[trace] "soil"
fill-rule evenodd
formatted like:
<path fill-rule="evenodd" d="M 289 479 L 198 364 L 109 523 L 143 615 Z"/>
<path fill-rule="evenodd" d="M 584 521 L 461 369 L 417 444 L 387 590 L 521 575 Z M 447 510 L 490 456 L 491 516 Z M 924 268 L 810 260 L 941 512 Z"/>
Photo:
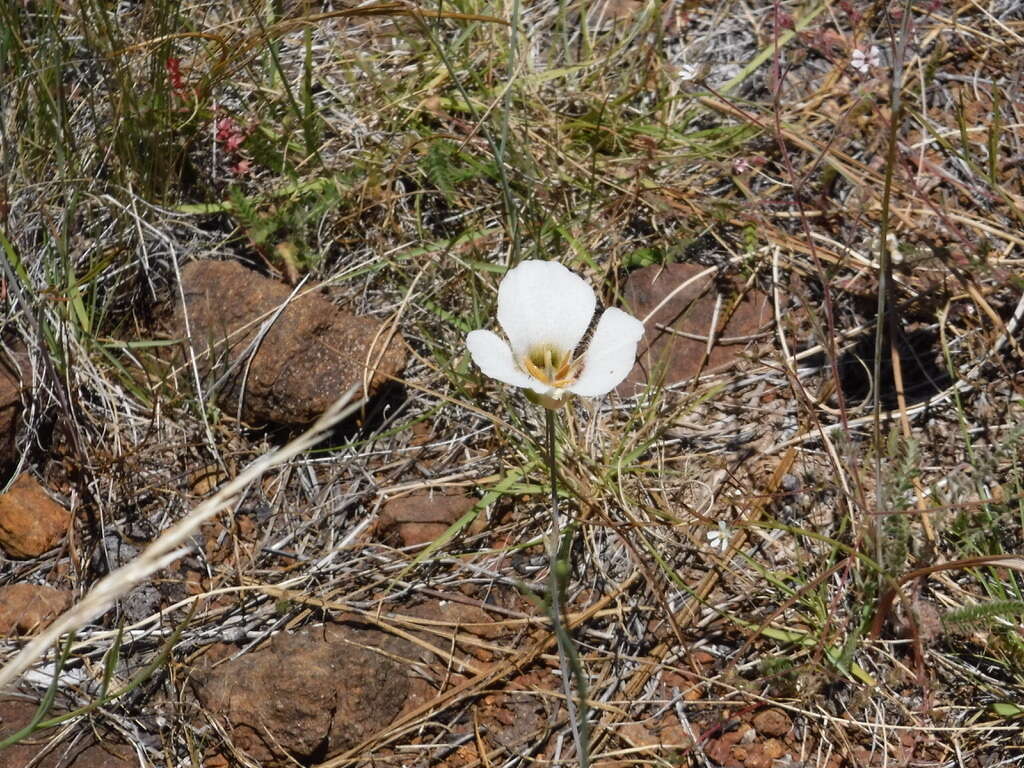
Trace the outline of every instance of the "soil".
<path fill-rule="evenodd" d="M 523 3 L 516 27 L 494 3 L 419 12 L 405 4 L 310 4 L 176 3 L 173 24 L 145 3 L 0 6 L 0 19 L 16 21 L 0 54 L 15 76 L 1 85 L 0 470 L 0 657 L 6 666 L 64 611 L 85 605 L 101 579 L 131 565 L 351 392 L 361 403 L 303 450 L 268 467 L 186 537 L 152 577 L 122 590 L 40 654 L 0 701 L 0 740 L 25 726 L 54 687 L 47 718 L 74 713 L 0 752 L 0 768 L 379 766 L 561 766 L 579 764 L 556 636 L 551 623 L 551 568 L 564 578 L 562 621 L 587 678 L 592 765 L 726 768 L 864 768 L 1009 765 L 1021 755 L 1024 645 L 1020 551 L 1024 540 L 1024 262 L 1020 4 L 708 3 L 605 0 L 591 3 Z M 573 400 L 556 414 L 556 495 L 565 559 L 553 566 L 546 414 L 517 390 L 484 376 L 465 351 L 468 331 L 499 328 L 493 306 L 504 269 L 522 258 L 557 259 L 587 278 L 602 303 L 647 319 L 637 363 L 616 393 Z"/>

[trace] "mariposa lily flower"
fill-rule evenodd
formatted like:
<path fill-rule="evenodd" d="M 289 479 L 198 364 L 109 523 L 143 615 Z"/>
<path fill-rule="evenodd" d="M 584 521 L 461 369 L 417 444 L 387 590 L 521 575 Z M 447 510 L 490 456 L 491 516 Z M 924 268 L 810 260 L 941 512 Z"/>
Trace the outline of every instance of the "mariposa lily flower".
<path fill-rule="evenodd" d="M 724 553 L 728 550 L 733 534 L 732 530 L 725 521 L 719 519 L 717 527 L 706 532 L 706 537 L 709 544 L 712 548 Z"/>
<path fill-rule="evenodd" d="M 618 308 L 609 308 L 602 314 L 585 352 L 577 356 L 576 351 L 593 318 L 596 306 L 595 292 L 582 278 L 557 262 L 530 260 L 521 263 L 506 273 L 499 286 L 497 308 L 498 321 L 509 342 L 489 330 L 475 330 L 468 334 L 467 345 L 473 360 L 485 375 L 513 386 L 527 389 L 531 399 L 550 409 L 561 408 L 574 394 L 588 397 L 599 397 L 609 392 L 623 380 L 632 368 L 638 343 L 643 334 L 643 323 Z"/>
<path fill-rule="evenodd" d="M 851 67 L 862 74 L 867 74 L 871 69 L 880 67 L 882 62 L 880 49 L 876 46 L 872 45 L 868 50 L 856 49 L 852 52 L 851 63 Z"/>

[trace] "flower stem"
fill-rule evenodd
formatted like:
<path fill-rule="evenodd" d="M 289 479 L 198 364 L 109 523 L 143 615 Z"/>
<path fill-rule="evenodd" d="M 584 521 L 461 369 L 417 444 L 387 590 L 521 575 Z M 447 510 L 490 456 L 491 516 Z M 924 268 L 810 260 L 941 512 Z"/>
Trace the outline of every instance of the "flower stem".
<path fill-rule="evenodd" d="M 548 544 L 549 556 L 549 590 L 548 611 L 558 644 L 560 669 L 567 710 L 580 767 L 589 768 L 589 731 L 587 699 L 587 681 L 574 644 L 562 620 L 562 598 L 569 569 L 568 561 L 570 548 L 561 546 L 561 530 L 558 508 L 556 454 L 555 410 L 545 409 L 546 419 L 547 457 L 551 487 L 551 531 Z M 578 714 L 573 695 L 573 678 L 575 678 L 576 690 L 579 700 Z"/>

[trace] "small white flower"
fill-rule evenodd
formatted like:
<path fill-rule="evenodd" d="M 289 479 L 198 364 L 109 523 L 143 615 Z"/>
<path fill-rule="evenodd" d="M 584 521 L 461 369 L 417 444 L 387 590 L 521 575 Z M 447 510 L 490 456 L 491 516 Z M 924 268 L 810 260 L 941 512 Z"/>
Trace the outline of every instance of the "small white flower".
<path fill-rule="evenodd" d="M 717 528 L 707 531 L 706 536 L 708 542 L 711 547 L 725 553 L 729 547 L 733 532 L 724 521 L 719 520 Z"/>
<path fill-rule="evenodd" d="M 684 63 L 678 66 L 677 71 L 678 78 L 682 81 L 688 81 L 695 80 L 700 74 L 700 68 L 694 65 Z"/>
<path fill-rule="evenodd" d="M 867 74 L 871 68 L 876 68 L 881 66 L 881 52 L 877 46 L 872 45 L 867 52 L 857 48 L 853 51 L 850 64 L 853 69 L 862 74 Z"/>
<path fill-rule="evenodd" d="M 527 388 L 533 395 L 532 399 L 550 409 L 560 408 L 574 394 L 589 397 L 598 397 L 610 391 L 624 379 L 633 366 L 638 342 L 643 334 L 643 323 L 622 310 L 610 307 L 602 314 L 586 351 L 580 356 L 573 356 L 592 319 L 597 305 L 594 291 L 582 278 L 557 262 L 533 260 L 523 262 L 507 272 L 499 285 L 496 317 L 508 339 L 508 343 L 491 331 L 475 330 L 467 335 L 467 346 L 474 361 L 485 375 L 516 387 Z"/>

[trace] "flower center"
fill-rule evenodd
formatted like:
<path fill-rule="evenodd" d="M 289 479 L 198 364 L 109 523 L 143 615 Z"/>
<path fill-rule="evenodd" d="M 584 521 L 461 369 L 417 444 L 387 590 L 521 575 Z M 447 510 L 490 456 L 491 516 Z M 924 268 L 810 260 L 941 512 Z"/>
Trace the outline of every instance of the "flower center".
<path fill-rule="evenodd" d="M 574 365 L 569 355 L 556 350 L 549 346 L 533 348 L 522 362 L 523 368 L 533 377 L 546 384 L 558 388 L 563 388 L 572 382 L 576 376 L 578 366 Z"/>

